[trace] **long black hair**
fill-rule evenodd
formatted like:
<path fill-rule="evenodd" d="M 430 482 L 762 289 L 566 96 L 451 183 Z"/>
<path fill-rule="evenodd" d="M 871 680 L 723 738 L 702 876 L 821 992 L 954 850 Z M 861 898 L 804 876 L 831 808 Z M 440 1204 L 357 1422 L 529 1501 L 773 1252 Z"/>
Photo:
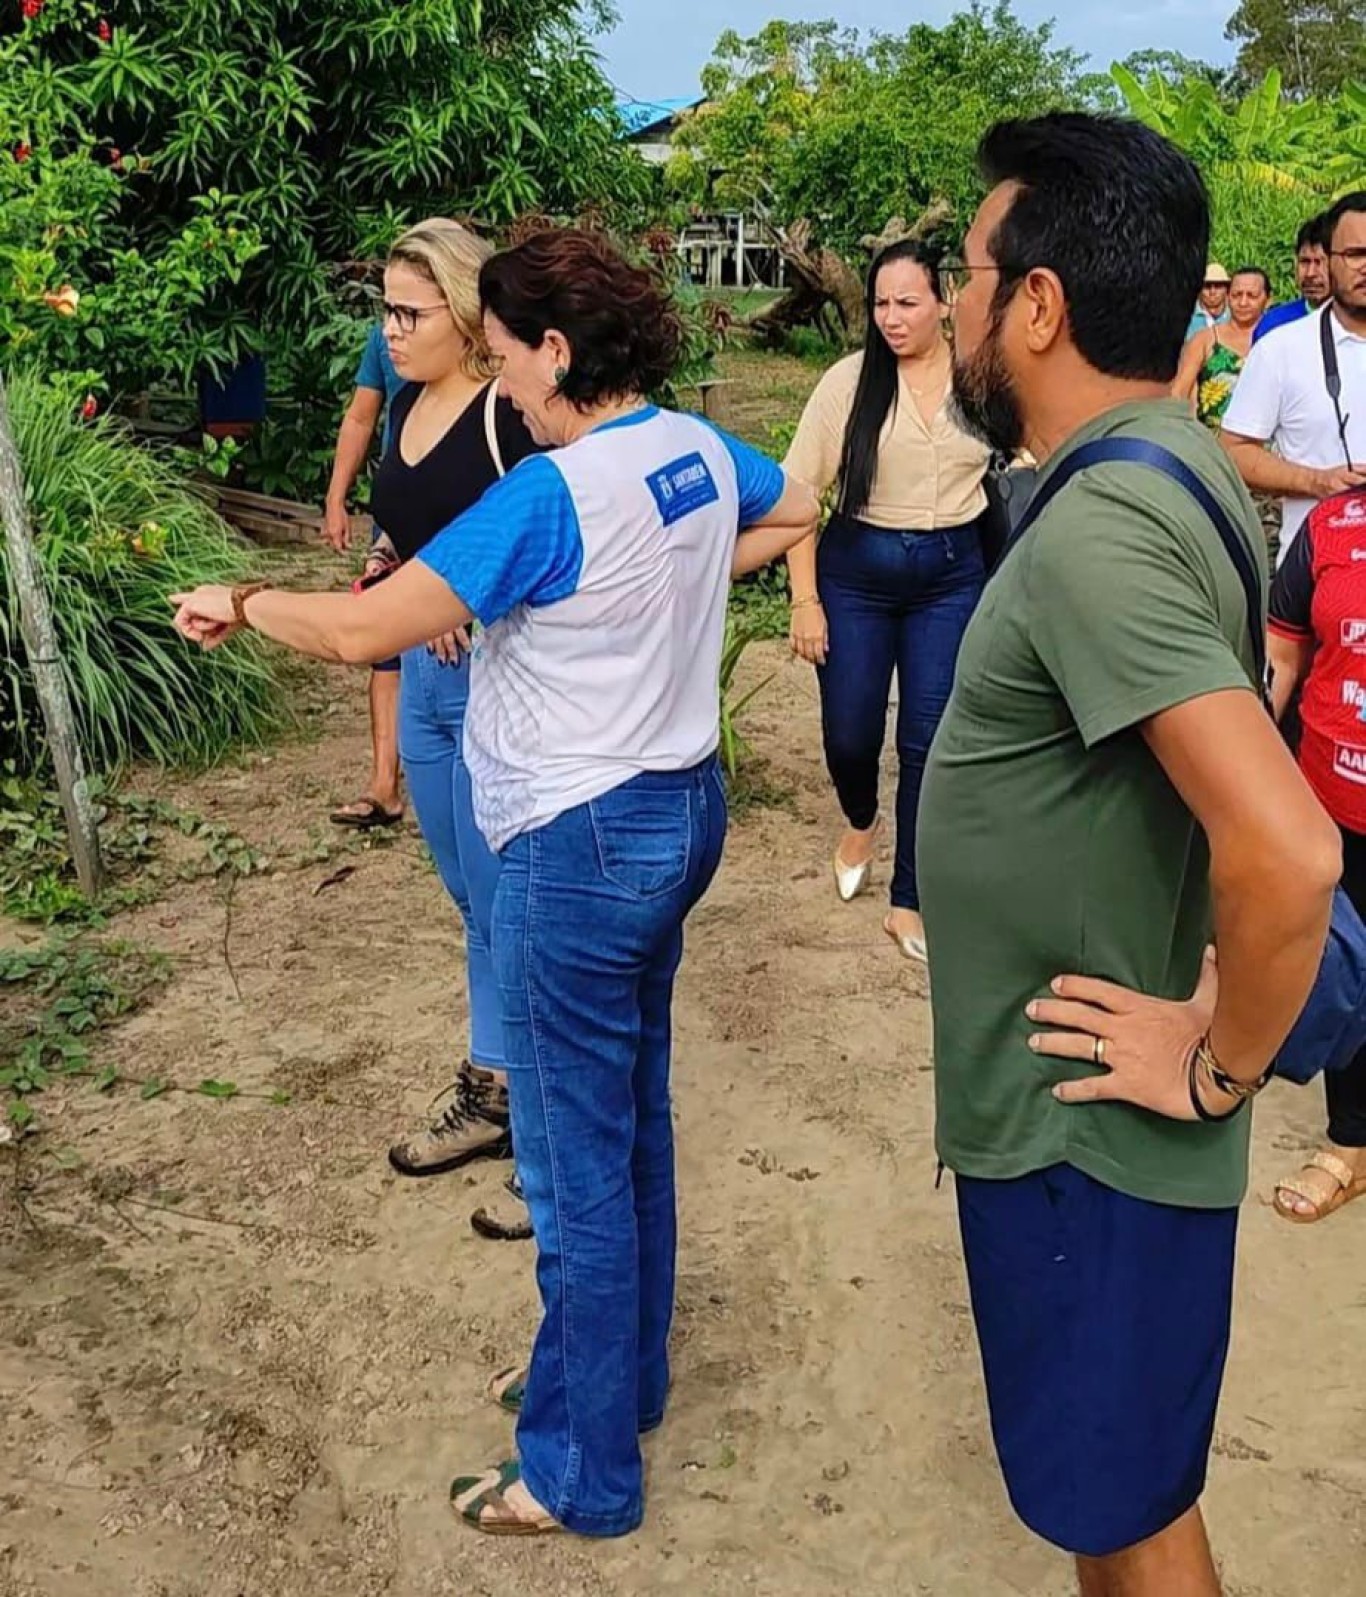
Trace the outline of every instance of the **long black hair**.
<path fill-rule="evenodd" d="M 844 437 L 839 473 L 839 513 L 857 518 L 868 504 L 876 477 L 879 443 L 889 414 L 894 412 L 898 394 L 898 361 L 875 322 L 878 276 L 884 266 L 900 260 L 910 260 L 924 269 L 935 299 L 943 303 L 939 250 L 908 238 L 886 246 L 873 259 L 866 279 L 866 327 L 861 370 Z"/>

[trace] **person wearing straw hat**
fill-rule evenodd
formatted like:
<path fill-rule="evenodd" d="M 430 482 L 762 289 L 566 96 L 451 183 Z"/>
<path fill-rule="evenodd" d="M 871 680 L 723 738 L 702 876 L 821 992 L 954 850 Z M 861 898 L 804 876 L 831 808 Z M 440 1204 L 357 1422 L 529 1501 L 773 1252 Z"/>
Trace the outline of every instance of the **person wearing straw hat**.
<path fill-rule="evenodd" d="M 1231 275 L 1221 264 L 1212 261 L 1207 265 L 1200 294 L 1186 333 L 1187 341 L 1216 326 L 1229 322 L 1229 296 L 1232 280 Z"/>

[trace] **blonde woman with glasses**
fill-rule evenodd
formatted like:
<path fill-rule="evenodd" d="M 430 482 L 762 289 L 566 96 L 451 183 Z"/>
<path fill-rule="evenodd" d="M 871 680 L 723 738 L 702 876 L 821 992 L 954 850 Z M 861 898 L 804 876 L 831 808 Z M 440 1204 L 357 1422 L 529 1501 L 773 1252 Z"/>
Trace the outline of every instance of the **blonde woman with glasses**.
<path fill-rule="evenodd" d="M 478 274 L 492 247 L 452 220 L 427 219 L 400 237 L 391 250 L 384 276 L 383 331 L 394 367 L 406 383 L 393 400 L 389 445 L 374 480 L 371 505 L 399 566 L 416 557 L 436 533 L 474 505 L 504 472 L 537 449 L 519 416 L 497 393 L 497 366 L 483 334 Z M 476 828 L 462 740 L 470 688 L 469 637 L 461 630 L 409 649 L 402 655 L 399 742 L 406 781 L 422 834 L 464 922 L 470 1023 L 469 1052 L 446 1103 L 425 1130 L 390 1149 L 390 1163 L 401 1174 L 420 1177 L 453 1170 L 480 1158 L 509 1158 L 511 1147 L 499 998 L 490 955 L 490 925 L 499 861 Z"/>

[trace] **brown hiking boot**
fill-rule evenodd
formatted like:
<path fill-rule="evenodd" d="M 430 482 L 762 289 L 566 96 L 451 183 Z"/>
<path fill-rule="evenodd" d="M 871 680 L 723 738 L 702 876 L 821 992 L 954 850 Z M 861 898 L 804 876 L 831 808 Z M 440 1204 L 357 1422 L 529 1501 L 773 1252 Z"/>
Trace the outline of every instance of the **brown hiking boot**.
<path fill-rule="evenodd" d="M 515 1172 L 503 1184 L 513 1202 L 500 1204 L 494 1211 L 482 1206 L 471 1215 L 471 1226 L 479 1236 L 492 1240 L 528 1240 L 534 1234 L 520 1181 Z"/>
<path fill-rule="evenodd" d="M 479 1159 L 503 1159 L 511 1157 L 512 1147 L 507 1088 L 497 1083 L 491 1072 L 463 1063 L 447 1104 L 423 1132 L 390 1148 L 388 1161 L 397 1173 L 415 1178 L 452 1171 Z"/>

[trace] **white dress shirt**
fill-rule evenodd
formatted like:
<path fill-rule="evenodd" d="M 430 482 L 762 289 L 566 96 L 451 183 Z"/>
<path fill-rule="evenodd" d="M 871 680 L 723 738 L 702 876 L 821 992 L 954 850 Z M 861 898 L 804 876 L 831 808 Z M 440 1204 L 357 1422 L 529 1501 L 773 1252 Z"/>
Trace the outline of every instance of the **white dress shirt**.
<path fill-rule="evenodd" d="M 1253 345 L 1222 423 L 1225 432 L 1268 442 L 1285 461 L 1302 467 L 1327 468 L 1347 465 L 1335 411 L 1326 387 L 1321 346 L 1321 318 L 1331 314 L 1331 306 L 1275 330 Z M 1333 315 L 1332 320 L 1342 389 L 1340 402 L 1353 461 L 1366 463 L 1366 338 L 1352 333 Z M 1280 555 L 1282 560 L 1316 500 L 1292 495 L 1284 499 Z"/>

